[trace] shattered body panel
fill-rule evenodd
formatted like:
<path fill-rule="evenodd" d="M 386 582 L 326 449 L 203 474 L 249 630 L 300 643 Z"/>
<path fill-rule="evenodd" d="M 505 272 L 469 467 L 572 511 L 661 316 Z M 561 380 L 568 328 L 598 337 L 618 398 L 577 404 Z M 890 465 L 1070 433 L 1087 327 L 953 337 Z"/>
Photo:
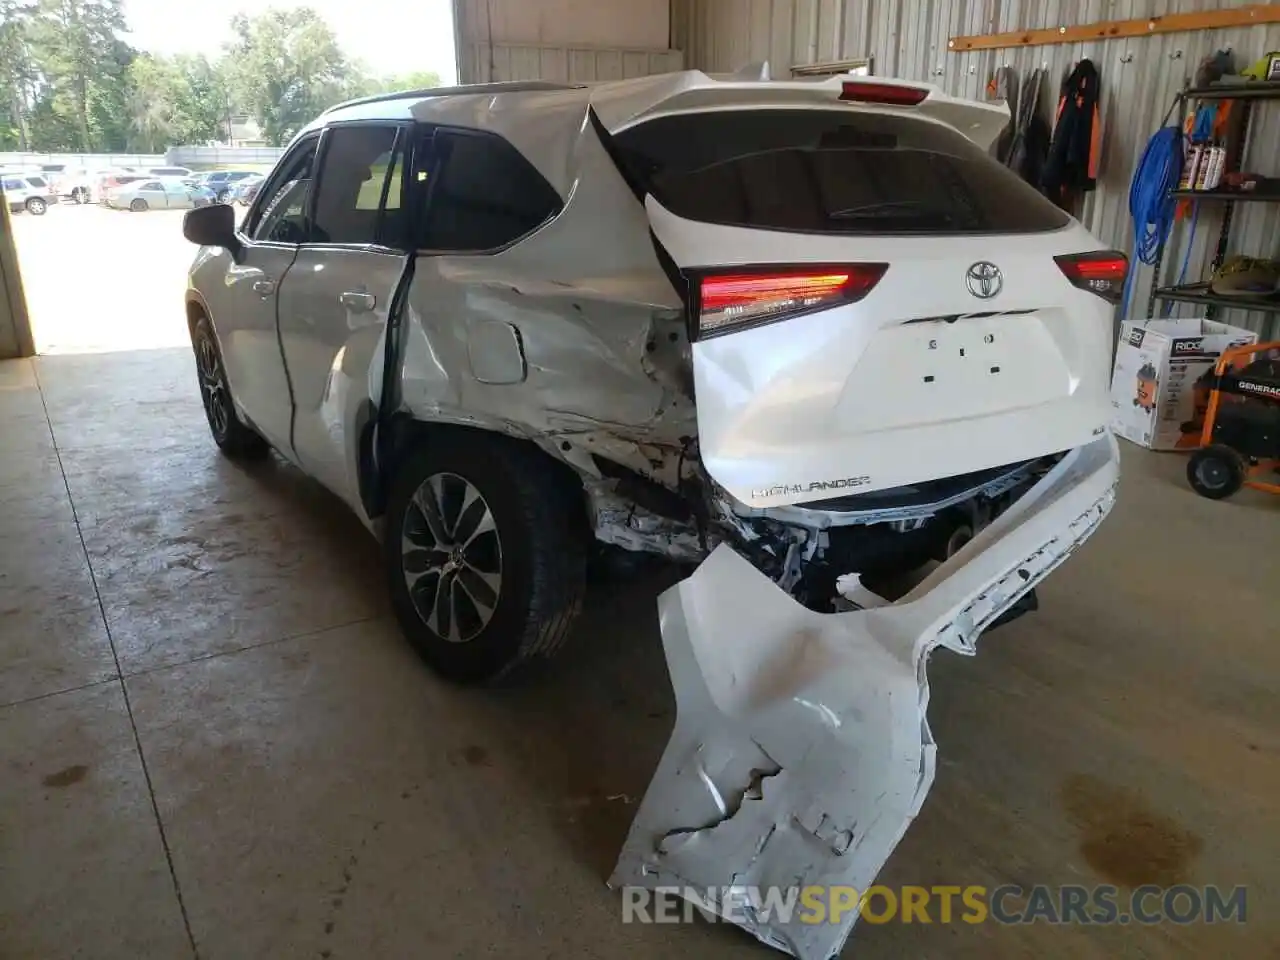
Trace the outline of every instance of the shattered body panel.
<path fill-rule="evenodd" d="M 400 386 L 401 410 L 416 419 L 471 424 L 529 439 L 582 474 L 597 514 L 612 517 L 618 509 L 592 455 L 602 457 L 674 490 L 684 439 L 697 435 L 683 306 L 657 261 L 645 214 L 590 125 L 587 101 L 576 90 L 568 106 L 504 116 L 491 125 L 518 144 L 535 137 L 548 149 L 528 154 L 566 198 L 563 211 L 533 235 L 496 255 L 419 257 L 409 302 Z M 583 242 L 598 232 L 601 220 L 612 225 L 609 243 Z M 688 549 L 664 550 L 656 551 L 690 558 Z"/>
<path fill-rule="evenodd" d="M 761 574 L 727 546 L 720 546 L 692 576 L 665 592 L 659 602 L 662 634 L 677 701 L 676 727 L 635 819 L 609 884 L 698 890 L 745 887 L 870 886 L 923 803 L 934 776 L 935 748 L 928 724 L 927 658 L 937 645 L 972 654 L 981 631 L 1089 537 L 1112 507 L 1119 457 L 1113 438 L 1107 435 L 1069 454 L 1022 499 L 901 601 L 854 612 L 822 615 L 806 609 L 768 584 Z M 747 929 L 765 943 L 806 960 L 824 960 L 838 953 L 858 917 L 855 909 L 839 924 L 784 923 L 748 912 Z"/>

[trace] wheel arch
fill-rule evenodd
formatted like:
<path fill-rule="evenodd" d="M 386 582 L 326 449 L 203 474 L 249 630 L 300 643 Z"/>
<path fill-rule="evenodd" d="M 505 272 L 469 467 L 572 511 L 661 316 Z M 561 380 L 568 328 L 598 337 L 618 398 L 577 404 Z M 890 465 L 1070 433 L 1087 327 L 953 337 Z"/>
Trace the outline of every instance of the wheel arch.
<path fill-rule="evenodd" d="M 389 462 L 382 465 L 376 464 L 374 436 L 377 420 L 373 417 L 368 417 L 358 436 L 357 466 L 361 500 L 370 518 L 384 516 L 391 481 L 410 454 L 424 446 L 448 443 L 451 436 L 480 437 L 494 443 L 522 449 L 550 464 L 564 490 L 578 504 L 584 532 L 589 536 L 591 529 L 587 493 L 580 475 L 573 467 L 530 439 L 481 425 L 443 421 L 427 421 L 401 415 L 390 419 Z"/>

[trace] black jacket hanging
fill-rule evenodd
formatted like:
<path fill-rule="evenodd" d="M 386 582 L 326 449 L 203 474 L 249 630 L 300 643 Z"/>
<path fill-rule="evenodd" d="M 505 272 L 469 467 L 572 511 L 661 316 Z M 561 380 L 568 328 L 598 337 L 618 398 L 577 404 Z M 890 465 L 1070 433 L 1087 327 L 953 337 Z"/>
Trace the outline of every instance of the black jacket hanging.
<path fill-rule="evenodd" d="M 1004 161 L 1008 167 L 1029 183 L 1037 187 L 1041 185 L 1043 169 L 1049 146 L 1049 130 L 1040 108 L 1040 100 L 1044 71 L 1036 68 L 1024 81 L 1018 99 L 1018 110 L 1013 126 L 1013 135 L 1008 145 L 1007 156 Z"/>
<path fill-rule="evenodd" d="M 1079 62 L 1063 82 L 1055 125 L 1043 176 L 1042 184 L 1048 196 L 1061 206 L 1069 206 L 1072 198 L 1078 193 L 1092 190 L 1096 187 L 1102 128 L 1099 113 L 1099 75 L 1092 61 L 1085 59 Z"/>

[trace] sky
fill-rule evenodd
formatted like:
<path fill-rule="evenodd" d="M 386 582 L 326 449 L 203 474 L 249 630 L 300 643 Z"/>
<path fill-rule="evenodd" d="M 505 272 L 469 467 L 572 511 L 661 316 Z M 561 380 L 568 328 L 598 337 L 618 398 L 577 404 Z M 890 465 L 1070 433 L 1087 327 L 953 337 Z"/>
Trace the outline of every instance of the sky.
<path fill-rule="evenodd" d="M 227 24 L 237 11 L 252 15 L 273 7 L 289 8 L 306 5 L 313 8 L 331 25 L 346 56 L 360 60 L 373 75 L 400 74 L 418 70 L 435 70 L 446 84 L 456 83 L 451 0 L 226 0 L 190 0 L 176 5 L 170 0 L 124 0 L 125 15 L 130 29 L 130 42 L 137 48 L 158 54 L 202 53 L 213 58 L 231 36 Z"/>

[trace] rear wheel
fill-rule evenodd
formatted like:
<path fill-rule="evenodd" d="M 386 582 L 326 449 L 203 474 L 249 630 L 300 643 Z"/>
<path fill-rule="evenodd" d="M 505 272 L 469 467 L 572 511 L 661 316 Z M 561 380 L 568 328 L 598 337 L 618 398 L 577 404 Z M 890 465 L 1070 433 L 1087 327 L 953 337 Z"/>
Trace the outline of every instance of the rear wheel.
<path fill-rule="evenodd" d="M 26 200 L 25 205 L 27 211 L 35 216 L 43 216 L 47 211 L 47 205 L 46 201 L 38 197 L 31 197 Z"/>
<path fill-rule="evenodd" d="M 148 204 L 146 200 L 141 198 L 135 198 L 130 204 L 129 209 L 133 212 L 145 212 L 148 208 Z"/>
<path fill-rule="evenodd" d="M 224 204 L 228 203 L 230 196 L 230 191 L 227 189 L 222 189 L 217 192 L 216 197 L 217 203 Z"/>
<path fill-rule="evenodd" d="M 89 190 L 84 187 L 77 187 L 72 192 L 72 198 L 75 203 L 80 205 L 87 204 L 90 199 Z"/>
<path fill-rule="evenodd" d="M 435 670 L 454 681 L 473 683 L 496 679 L 529 660 L 550 657 L 564 645 L 583 600 L 588 534 L 580 501 L 557 467 L 538 452 L 502 438 L 459 432 L 440 434 L 406 461 L 392 483 L 384 545 L 386 569 L 395 612 L 408 641 Z"/>
<path fill-rule="evenodd" d="M 192 335 L 193 348 L 195 353 L 201 398 L 213 438 L 221 450 L 230 457 L 237 459 L 257 459 L 267 456 L 270 447 L 259 434 L 240 420 L 234 406 L 215 337 L 208 319 L 202 316 L 196 323 Z"/>
<path fill-rule="evenodd" d="M 1231 496 L 1240 490 L 1246 478 L 1247 466 L 1240 454 L 1230 447 L 1220 444 L 1214 444 L 1195 451 L 1188 462 L 1186 475 L 1191 486 L 1199 495 L 1212 499 L 1223 499 Z"/>

